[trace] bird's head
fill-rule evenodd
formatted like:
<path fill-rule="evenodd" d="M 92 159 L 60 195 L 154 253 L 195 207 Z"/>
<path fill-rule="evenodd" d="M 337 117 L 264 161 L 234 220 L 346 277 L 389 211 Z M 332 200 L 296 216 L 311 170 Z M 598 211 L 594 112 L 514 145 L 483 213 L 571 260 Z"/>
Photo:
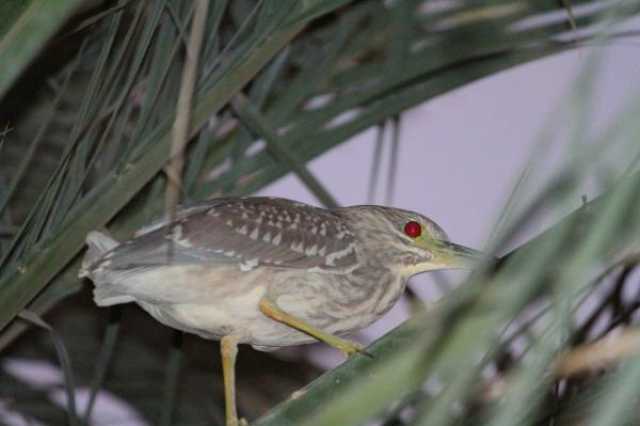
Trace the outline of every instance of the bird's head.
<path fill-rule="evenodd" d="M 378 261 L 383 263 L 389 268 L 397 270 L 404 275 L 409 276 L 425 271 L 444 269 L 469 269 L 484 257 L 481 252 L 450 242 L 445 232 L 432 220 L 418 213 L 400 209 L 378 206 L 356 206 L 342 209 L 350 219 L 352 229 L 357 233 L 363 248 Z"/>

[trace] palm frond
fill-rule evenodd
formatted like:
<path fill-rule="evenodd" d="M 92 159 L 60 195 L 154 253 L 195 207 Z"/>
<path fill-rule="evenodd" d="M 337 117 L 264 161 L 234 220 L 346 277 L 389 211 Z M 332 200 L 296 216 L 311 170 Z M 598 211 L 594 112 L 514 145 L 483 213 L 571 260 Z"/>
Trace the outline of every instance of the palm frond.
<path fill-rule="evenodd" d="M 25 307 L 40 314 L 53 309 L 56 330 L 86 339 L 65 339 L 69 353 L 101 353 L 98 364 L 74 361 L 75 380 L 90 386 L 92 398 L 103 388 L 126 399 L 148 420 L 186 424 L 209 422 L 222 416 L 210 396 L 220 397 L 220 389 L 203 378 L 214 362 L 196 361 L 191 339 L 167 358 L 152 350 L 161 338 L 167 347 L 169 333 L 143 337 L 119 336 L 113 322 L 104 340 L 95 336 L 96 319 L 70 302 L 82 287 L 75 274 L 87 232 L 106 226 L 121 239 L 164 210 L 162 196 L 168 181 L 162 171 L 171 158 L 170 141 L 193 10 L 192 1 L 115 1 L 77 15 L 53 38 L 81 3 L 76 1 L 48 2 L 33 0 L 18 7 L 14 1 L 0 7 L 11 19 L 0 20 L 0 62 L 8 71 L 0 74 L 0 126 L 16 127 L 0 143 L 0 259 L 0 347 L 7 347 L 26 327 L 16 319 Z M 368 128 L 395 118 L 411 107 L 502 70 L 609 37 L 609 25 L 640 12 L 640 3 L 500 1 L 482 3 L 403 1 L 240 0 L 212 2 L 208 12 L 185 155 L 184 202 L 230 194 L 250 194 L 293 170 L 325 206 L 337 202 L 305 164 Z M 589 393 L 567 378 L 578 397 L 549 391 L 559 379 L 545 374 L 560 352 L 588 341 L 586 329 L 573 324 L 576 295 L 587 297 L 606 280 L 590 280 L 593 265 L 600 266 L 607 257 L 628 254 L 638 229 L 637 170 L 638 150 L 633 143 L 639 107 L 636 98 L 598 141 L 584 144 L 593 99 L 590 84 L 599 59 L 595 56 L 566 106 L 573 144 L 566 167 L 540 187 L 531 178 L 546 149 L 535 153 L 496 232 L 492 248 L 504 244 L 545 205 L 560 209 L 575 205 L 580 186 L 596 172 L 614 176 L 601 184 L 605 195 L 590 202 L 534 240 L 475 274 L 438 309 L 421 314 L 373 345 L 374 360 L 356 358 L 318 379 L 300 394 L 258 421 L 257 425 L 358 425 L 374 417 L 391 424 L 404 416 L 415 424 L 439 425 L 471 422 L 458 412 L 494 425 L 531 424 L 545 417 L 602 407 L 595 419 L 607 424 L 622 423 L 631 416 L 621 404 L 634 400 L 637 361 L 631 358 L 619 374 L 610 373 Z M 36 403 L 21 401 L 18 410 L 37 419 L 64 419 L 62 409 L 51 404 L 46 395 L 17 380 L 6 389 L 23 388 Z M 61 55 L 31 82 L 40 89 L 22 97 L 21 78 L 40 51 L 45 57 Z M 496 367 L 503 385 L 500 398 L 483 396 L 483 368 Z M 546 307 L 516 335 L 505 335 L 528 307 L 539 302 Z M 274 401 L 252 392 L 252 404 L 239 404 L 254 418 Z M 206 390 L 207 404 L 196 399 L 183 403 L 187 386 Z M 525 339 L 527 353 L 514 360 L 507 342 Z M 621 306 L 619 323 L 629 322 L 634 308 Z M 298 378 L 273 395 L 282 396 L 299 382 Z M 548 399 L 559 403 L 555 412 L 543 403 Z M 54 360 L 53 350 L 46 346 L 39 351 Z M 164 396 L 164 412 L 157 410 Z M 493 362 L 502 356 L 511 362 Z M 135 357 L 147 353 L 143 363 Z M 523 337 L 537 327 L 543 330 Z"/>

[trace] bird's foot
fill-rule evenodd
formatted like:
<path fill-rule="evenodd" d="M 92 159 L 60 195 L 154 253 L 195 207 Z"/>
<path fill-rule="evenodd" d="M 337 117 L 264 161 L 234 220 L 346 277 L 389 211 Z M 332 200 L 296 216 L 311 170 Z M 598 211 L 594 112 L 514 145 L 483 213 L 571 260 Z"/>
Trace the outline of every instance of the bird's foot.
<path fill-rule="evenodd" d="M 368 357 L 373 358 L 372 354 L 366 351 L 364 346 L 356 342 L 351 341 L 337 338 L 337 340 L 333 346 L 338 349 L 346 355 L 344 356 L 350 357 L 359 353 Z"/>

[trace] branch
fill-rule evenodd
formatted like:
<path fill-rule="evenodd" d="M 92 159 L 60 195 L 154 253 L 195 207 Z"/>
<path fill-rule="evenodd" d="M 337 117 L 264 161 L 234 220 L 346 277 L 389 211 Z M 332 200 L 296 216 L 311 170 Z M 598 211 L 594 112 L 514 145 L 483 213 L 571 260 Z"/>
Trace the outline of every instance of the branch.
<path fill-rule="evenodd" d="M 552 370 L 555 375 L 562 377 L 572 376 L 583 372 L 597 370 L 618 362 L 630 357 L 640 354 L 640 329 L 634 328 L 628 328 L 622 332 L 619 336 L 608 338 L 604 338 L 595 342 L 583 345 L 565 353 L 559 356 L 554 363 Z"/>

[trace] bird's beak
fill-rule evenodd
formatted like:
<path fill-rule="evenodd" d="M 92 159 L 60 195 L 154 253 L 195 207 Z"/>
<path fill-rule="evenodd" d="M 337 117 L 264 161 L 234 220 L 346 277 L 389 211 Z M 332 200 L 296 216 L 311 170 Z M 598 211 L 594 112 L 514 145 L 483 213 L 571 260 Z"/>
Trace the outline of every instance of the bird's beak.
<path fill-rule="evenodd" d="M 471 269 L 485 259 L 485 255 L 481 252 L 458 244 L 443 240 L 432 240 L 429 249 L 433 255 L 432 263 L 443 269 Z"/>

